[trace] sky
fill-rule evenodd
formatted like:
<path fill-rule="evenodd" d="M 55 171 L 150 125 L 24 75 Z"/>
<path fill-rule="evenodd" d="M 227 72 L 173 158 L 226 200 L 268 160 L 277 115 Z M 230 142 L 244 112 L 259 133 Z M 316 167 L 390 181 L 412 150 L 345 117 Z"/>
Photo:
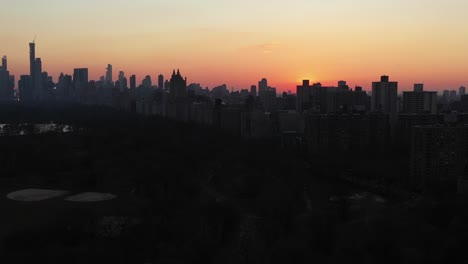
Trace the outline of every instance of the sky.
<path fill-rule="evenodd" d="M 468 86 L 468 33 L 467 20 L 468 0 L 340 0 L 241 0 L 231 1 L 209 0 L 30 0 L 3 0 L 0 12 L 0 55 L 7 55 L 9 70 L 17 76 L 29 73 L 28 43 L 36 36 L 36 56 L 42 58 L 43 68 L 56 79 L 61 72 L 72 74 L 74 68 L 89 68 L 90 79 L 97 79 L 104 74 L 107 64 L 112 64 L 115 77 L 121 69 L 127 75 L 136 74 L 138 81 L 150 74 L 154 82 L 160 72 L 167 78 L 177 67 L 188 80 L 209 87 L 224 84 L 237 89 L 246 88 L 264 78 L 269 79 L 269 84 L 281 91 L 294 91 L 303 78 L 326 85 L 334 85 L 340 80 L 346 80 L 350 86 L 359 85 L 368 90 L 373 81 L 378 81 L 381 75 L 389 75 L 391 80 L 400 82 L 399 90 L 411 90 L 414 83 L 424 83 L 426 90 L 456 89 L 462 85 Z"/>

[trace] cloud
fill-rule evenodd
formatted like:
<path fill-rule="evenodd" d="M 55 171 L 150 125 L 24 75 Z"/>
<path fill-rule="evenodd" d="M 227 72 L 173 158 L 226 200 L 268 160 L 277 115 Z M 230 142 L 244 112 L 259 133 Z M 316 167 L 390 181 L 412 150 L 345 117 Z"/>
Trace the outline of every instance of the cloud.
<path fill-rule="evenodd" d="M 270 54 L 281 47 L 281 43 L 276 41 L 271 41 L 271 42 L 254 45 L 242 47 L 241 50 L 246 51 L 260 52 L 266 54 Z"/>

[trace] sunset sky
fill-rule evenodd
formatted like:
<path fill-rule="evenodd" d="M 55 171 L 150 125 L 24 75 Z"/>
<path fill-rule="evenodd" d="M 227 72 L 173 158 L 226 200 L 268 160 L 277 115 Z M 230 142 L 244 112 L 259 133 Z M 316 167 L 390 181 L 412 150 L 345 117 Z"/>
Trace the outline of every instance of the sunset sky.
<path fill-rule="evenodd" d="M 128 75 L 136 74 L 139 81 L 146 75 L 151 75 L 154 82 L 160 72 L 168 78 L 173 68 L 179 68 L 189 82 L 196 82 L 209 87 L 226 83 L 229 87 L 246 88 L 264 78 L 281 91 L 294 90 L 303 78 L 333 86 L 338 80 L 346 80 L 352 86 L 359 85 L 368 90 L 371 84 L 385 74 L 400 82 L 400 90 L 411 89 L 413 83 L 424 82 L 427 90 L 455 89 L 462 85 L 468 86 L 468 1 L 464 0 L 269 0 L 241 0 L 231 1 L 209 0 L 46 0 L 3 0 L 0 10 L 0 55 L 8 55 L 10 71 L 17 76 L 29 73 L 28 44 L 37 34 L 36 56 L 42 58 L 43 68 L 56 78 L 61 72 L 72 74 L 74 68 L 87 67 L 90 71 L 90 79 L 96 79 L 103 75 L 107 64 L 114 65 L 114 77 L 120 69 Z"/>

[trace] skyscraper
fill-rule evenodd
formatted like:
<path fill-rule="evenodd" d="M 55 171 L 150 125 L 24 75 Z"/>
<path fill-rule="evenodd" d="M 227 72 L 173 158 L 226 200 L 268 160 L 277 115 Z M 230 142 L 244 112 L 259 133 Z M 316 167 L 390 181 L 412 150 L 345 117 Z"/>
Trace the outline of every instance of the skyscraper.
<path fill-rule="evenodd" d="M 35 55 L 35 42 L 31 42 L 33 43 L 29 43 L 30 59 L 30 77 L 29 79 L 31 83 L 29 89 L 30 87 L 32 94 L 33 92 L 32 96 L 35 97 L 36 90 L 35 87 L 36 80 L 35 79 L 36 60 Z"/>
<path fill-rule="evenodd" d="M 2 65 L 0 68 L 0 101 L 7 100 L 12 100 L 14 95 L 14 92 L 13 87 L 15 87 L 11 85 L 9 72 L 7 69 L 7 61 L 5 55 L 2 60 Z"/>
<path fill-rule="evenodd" d="M 112 85 L 113 81 L 113 68 L 111 64 L 108 64 L 108 67 L 106 69 L 106 82 L 111 83 Z"/>
<path fill-rule="evenodd" d="M 86 90 L 88 86 L 89 79 L 88 78 L 88 69 L 86 68 L 76 68 L 78 69 L 74 69 L 73 79 L 74 91 L 74 99 L 79 102 L 83 93 L 87 91 Z"/>
<path fill-rule="evenodd" d="M 122 70 L 121 72 L 120 70 L 118 78 L 119 83 L 119 87 L 118 87 L 121 92 L 127 89 L 125 74 Z"/>
<path fill-rule="evenodd" d="M 168 105 L 168 110 L 167 110 L 169 118 L 173 118 L 183 122 L 188 120 L 189 103 L 187 95 L 187 80 L 182 77 L 179 70 L 177 70 L 177 74 L 174 69 L 170 82 L 170 101 Z"/>
<path fill-rule="evenodd" d="M 456 90 L 451 90 L 450 93 L 450 101 L 456 101 L 457 99 L 457 94 Z"/>
<path fill-rule="evenodd" d="M 459 89 L 459 95 L 460 97 L 466 94 L 466 88 L 463 86 L 462 85 Z"/>
<path fill-rule="evenodd" d="M 158 88 L 160 89 L 164 89 L 164 77 L 161 73 L 158 77 Z"/>
<path fill-rule="evenodd" d="M 43 88 L 42 83 L 43 85 L 42 78 L 42 62 L 40 58 L 36 58 L 35 62 L 34 75 L 34 95 L 36 100 L 43 100 L 44 93 L 43 92 Z"/>
<path fill-rule="evenodd" d="M 177 70 L 177 74 L 176 74 L 174 69 L 170 82 L 170 90 L 171 98 L 174 99 L 181 97 L 187 97 L 187 84 L 186 79 L 184 79 L 181 75 L 179 70 Z"/>
<path fill-rule="evenodd" d="M 7 61 L 7 57 L 5 56 L 3 56 L 2 59 L 2 68 L 4 71 L 8 71 Z"/>
<path fill-rule="evenodd" d="M 148 75 L 143 79 L 142 84 L 142 86 L 148 89 L 150 89 L 152 86 L 152 82 L 151 77 L 152 76 Z"/>
<path fill-rule="evenodd" d="M 268 89 L 268 82 L 266 78 L 263 78 L 259 83 L 258 87 L 259 89 L 258 88 L 259 93 L 266 92 Z"/>
<path fill-rule="evenodd" d="M 257 88 L 254 84 L 253 86 L 252 84 L 250 93 L 253 97 L 257 97 Z"/>
<path fill-rule="evenodd" d="M 136 89 L 136 75 L 132 75 L 130 78 L 130 89 Z"/>
<path fill-rule="evenodd" d="M 390 82 L 388 76 L 381 76 L 381 81 L 372 83 L 371 111 L 375 112 L 379 112 L 391 115 L 390 116 L 391 123 L 395 123 L 397 115 L 397 104 L 398 82 Z"/>

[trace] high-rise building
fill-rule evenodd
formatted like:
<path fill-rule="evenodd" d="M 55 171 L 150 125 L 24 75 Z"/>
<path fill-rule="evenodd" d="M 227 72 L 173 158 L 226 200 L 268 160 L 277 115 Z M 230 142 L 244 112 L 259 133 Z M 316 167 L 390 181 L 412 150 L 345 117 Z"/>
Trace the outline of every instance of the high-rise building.
<path fill-rule="evenodd" d="M 166 91 L 170 91 L 170 81 L 169 80 L 165 80 L 164 85 L 164 90 Z"/>
<path fill-rule="evenodd" d="M 371 111 L 378 112 L 390 115 L 390 123 L 393 124 L 396 122 L 397 116 L 397 111 L 398 101 L 397 103 L 398 95 L 398 82 L 390 82 L 388 76 L 381 76 L 380 82 L 373 82 L 372 85 Z"/>
<path fill-rule="evenodd" d="M 8 57 L 4 56 L 2 58 L 2 67 L 1 67 L 4 71 L 8 71 L 7 58 Z"/>
<path fill-rule="evenodd" d="M 11 100 L 13 99 L 14 95 L 14 83 L 12 86 L 11 82 L 9 72 L 7 69 L 7 61 L 6 57 L 3 57 L 2 61 L 2 65 L 0 68 L 0 101 Z"/>
<path fill-rule="evenodd" d="M 189 102 L 187 90 L 187 79 L 182 77 L 179 70 L 177 70 L 177 74 L 174 69 L 172 76 L 170 80 L 170 98 L 169 102 L 167 106 L 167 113 L 168 117 L 181 121 L 187 121 L 189 117 Z"/>
<path fill-rule="evenodd" d="M 30 86 L 30 88 L 32 92 L 33 100 L 36 96 L 36 90 L 35 86 L 36 82 L 35 74 L 36 70 L 36 66 L 35 49 L 35 42 L 31 42 L 33 43 L 29 43 L 30 61 L 30 77 L 29 79 L 31 83 Z"/>
<path fill-rule="evenodd" d="M 40 58 L 36 58 L 35 62 L 34 77 L 34 95 L 36 100 L 43 100 L 44 98 L 43 84 L 42 77 L 42 62 Z"/>
<path fill-rule="evenodd" d="M 188 97 L 187 96 L 187 80 L 182 77 L 179 70 L 177 70 L 177 74 L 176 74 L 174 69 L 170 82 L 170 89 L 171 99 L 182 98 Z"/>
<path fill-rule="evenodd" d="M 111 64 L 108 64 L 108 65 L 106 69 L 106 79 L 105 79 L 107 83 L 113 84 L 113 68 Z"/>
<path fill-rule="evenodd" d="M 136 90 L 136 75 L 132 75 L 130 78 L 130 89 L 134 90 L 135 88 Z"/>
<path fill-rule="evenodd" d="M 73 98 L 73 83 L 72 76 L 61 73 L 58 81 L 57 88 L 59 100 L 64 101 L 71 101 Z"/>
<path fill-rule="evenodd" d="M 142 84 L 142 86 L 148 89 L 150 89 L 152 86 L 152 82 L 151 77 L 152 76 L 148 75 L 143 79 Z"/>
<path fill-rule="evenodd" d="M 460 97 L 466 94 L 466 87 L 462 86 L 459 88 L 459 95 Z"/>
<path fill-rule="evenodd" d="M 258 92 L 260 93 L 268 90 L 268 82 L 266 78 L 264 78 L 259 82 L 258 89 L 259 87 Z"/>
<path fill-rule="evenodd" d="M 86 92 L 88 85 L 89 81 L 88 76 L 88 69 L 86 68 L 78 68 L 74 69 L 73 79 L 74 93 L 74 99 L 79 102 L 81 99 L 82 95 Z"/>
<path fill-rule="evenodd" d="M 160 89 L 164 89 L 164 77 L 161 73 L 158 77 L 158 88 Z"/>
<path fill-rule="evenodd" d="M 403 92 L 403 112 L 413 114 L 437 114 L 437 92 L 430 92 L 424 91 L 423 84 L 414 84 L 414 92 Z"/>
<path fill-rule="evenodd" d="M 29 102 L 33 100 L 33 96 L 32 83 L 30 75 L 21 75 L 19 82 L 18 80 L 18 84 L 19 100 L 22 102 Z"/>
<path fill-rule="evenodd" d="M 127 89 L 127 85 L 126 83 L 127 79 L 125 78 L 125 74 L 122 70 L 121 72 L 120 70 L 118 78 L 119 85 L 118 89 L 122 92 Z"/>
<path fill-rule="evenodd" d="M 257 87 L 254 85 L 252 85 L 250 90 L 250 94 L 254 97 L 257 97 Z"/>
<path fill-rule="evenodd" d="M 444 90 L 443 93 L 443 98 L 442 96 L 444 103 L 449 103 L 450 101 L 450 91 L 448 90 Z"/>
<path fill-rule="evenodd" d="M 457 100 L 457 91 L 455 90 L 451 90 L 450 93 L 450 101 L 452 101 L 452 102 Z"/>

